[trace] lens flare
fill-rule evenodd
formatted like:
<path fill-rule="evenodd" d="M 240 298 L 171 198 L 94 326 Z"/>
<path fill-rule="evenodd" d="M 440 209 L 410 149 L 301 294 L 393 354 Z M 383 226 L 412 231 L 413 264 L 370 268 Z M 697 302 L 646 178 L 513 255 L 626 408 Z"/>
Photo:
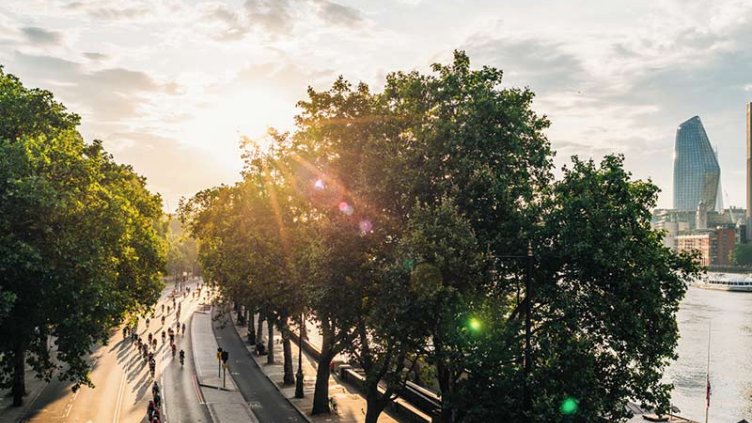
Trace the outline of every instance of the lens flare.
<path fill-rule="evenodd" d="M 349 216 L 353 214 L 354 213 L 354 209 L 351 205 L 346 202 L 343 201 L 339 203 L 338 207 L 341 212 Z"/>
<path fill-rule="evenodd" d="M 572 397 L 566 397 L 562 402 L 560 406 L 560 413 L 563 415 L 573 415 L 577 413 L 578 407 L 578 400 Z"/>
<path fill-rule="evenodd" d="M 314 184 L 314 188 L 318 190 L 322 190 L 325 188 L 325 184 L 323 180 L 321 179 L 317 179 Z"/>
<path fill-rule="evenodd" d="M 470 318 L 468 322 L 468 325 L 471 330 L 475 332 L 479 331 L 482 327 L 482 324 L 480 320 L 476 318 Z"/>
<path fill-rule="evenodd" d="M 359 228 L 361 233 L 364 234 L 371 232 L 372 232 L 373 226 L 370 220 L 366 219 L 359 221 Z"/>

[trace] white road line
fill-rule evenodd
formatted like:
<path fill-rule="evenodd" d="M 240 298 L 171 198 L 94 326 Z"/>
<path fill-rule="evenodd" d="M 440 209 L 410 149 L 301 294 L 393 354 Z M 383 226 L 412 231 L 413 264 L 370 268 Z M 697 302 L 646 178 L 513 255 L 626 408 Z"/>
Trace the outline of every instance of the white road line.
<path fill-rule="evenodd" d="M 165 386 L 163 377 L 161 377 L 160 380 L 162 387 L 163 394 L 162 396 L 162 400 L 164 412 L 164 417 L 165 423 L 167 420 L 167 414 L 168 416 L 167 409 L 167 403 L 166 398 L 167 396 L 164 388 Z"/>
<path fill-rule="evenodd" d="M 123 398 L 125 390 L 125 375 L 124 372 L 121 376 L 115 407 L 115 411 L 113 417 L 113 423 L 118 423 L 119 421 Z"/>

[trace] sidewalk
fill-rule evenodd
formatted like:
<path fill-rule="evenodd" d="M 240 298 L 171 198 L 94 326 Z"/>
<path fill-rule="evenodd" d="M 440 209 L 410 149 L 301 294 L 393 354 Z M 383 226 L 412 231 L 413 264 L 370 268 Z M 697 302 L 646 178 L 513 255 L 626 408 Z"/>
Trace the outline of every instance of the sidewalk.
<path fill-rule="evenodd" d="M 285 398 L 299 410 L 311 422 L 364 423 L 365 419 L 366 401 L 354 388 L 341 383 L 331 374 L 329 380 L 329 396 L 335 398 L 338 414 L 310 416 L 310 412 L 312 408 L 316 371 L 316 362 L 304 352 L 303 357 L 304 391 L 305 397 L 301 399 L 294 398 L 295 385 L 283 385 L 283 378 L 284 373 L 283 364 L 284 359 L 281 333 L 275 328 L 275 342 L 274 346 L 275 364 L 268 365 L 266 356 L 257 357 L 253 352 L 253 347 L 246 342 L 246 346 L 264 373 L 276 386 Z M 247 327 L 237 325 L 236 313 L 231 313 L 233 325 L 242 339 L 247 339 Z M 298 346 L 292 341 L 293 371 L 297 373 L 298 359 Z M 388 415 L 386 411 L 379 416 L 379 423 L 399 423 L 395 419 Z M 264 322 L 264 339 L 268 339 L 266 322 Z"/>
<path fill-rule="evenodd" d="M 43 380 L 36 377 L 36 373 L 26 364 L 25 375 L 25 381 L 27 394 L 23 399 L 23 405 L 20 407 L 12 407 L 13 399 L 10 395 L 11 389 L 0 390 L 0 421 L 7 422 L 16 422 L 20 421 L 26 416 L 36 400 L 42 392 L 49 384 Z"/>
<path fill-rule="evenodd" d="M 213 332 L 210 308 L 199 308 L 193 315 L 193 322 L 191 326 L 192 348 L 194 356 L 197 380 L 204 400 L 215 423 L 232 423 L 249 422 L 259 423 L 257 419 L 237 388 L 231 374 L 227 374 L 226 387 L 222 389 L 223 379 L 217 373 L 217 363 L 216 354 L 218 345 Z"/>

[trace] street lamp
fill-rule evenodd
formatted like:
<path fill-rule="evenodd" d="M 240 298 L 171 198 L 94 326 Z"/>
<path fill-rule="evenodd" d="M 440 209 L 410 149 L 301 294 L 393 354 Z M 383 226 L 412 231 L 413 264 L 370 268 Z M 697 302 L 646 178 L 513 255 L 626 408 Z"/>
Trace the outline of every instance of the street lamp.
<path fill-rule="evenodd" d="M 304 314 L 305 313 L 301 312 L 299 341 L 298 344 L 299 350 L 298 365 L 298 369 L 296 375 L 295 398 L 304 398 L 304 385 L 303 381 L 304 377 L 302 369 L 302 360 L 303 338 L 304 322 Z"/>
<path fill-rule="evenodd" d="M 528 381 L 532 368 L 532 351 L 531 342 L 532 334 L 531 325 L 532 303 L 533 289 L 532 278 L 534 257 L 531 243 L 529 242 L 526 256 L 496 256 L 500 259 L 525 259 L 526 268 L 525 287 L 525 296 L 523 305 L 525 316 L 524 326 L 525 334 L 523 377 L 522 395 L 524 412 L 529 413 L 531 409 L 531 398 L 528 387 Z M 519 289 L 517 295 L 517 300 L 519 305 Z"/>

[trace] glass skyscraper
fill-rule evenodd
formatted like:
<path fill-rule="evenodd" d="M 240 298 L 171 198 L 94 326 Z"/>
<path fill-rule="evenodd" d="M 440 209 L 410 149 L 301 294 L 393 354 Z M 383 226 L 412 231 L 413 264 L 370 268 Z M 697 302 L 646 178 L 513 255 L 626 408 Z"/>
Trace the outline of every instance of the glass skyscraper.
<path fill-rule="evenodd" d="M 679 125 L 676 133 L 674 157 L 674 209 L 686 211 L 693 211 L 698 208 L 698 204 L 702 202 L 706 210 L 712 210 L 716 205 L 720 176 L 720 167 L 705 130 L 699 117 L 695 116 Z"/>

